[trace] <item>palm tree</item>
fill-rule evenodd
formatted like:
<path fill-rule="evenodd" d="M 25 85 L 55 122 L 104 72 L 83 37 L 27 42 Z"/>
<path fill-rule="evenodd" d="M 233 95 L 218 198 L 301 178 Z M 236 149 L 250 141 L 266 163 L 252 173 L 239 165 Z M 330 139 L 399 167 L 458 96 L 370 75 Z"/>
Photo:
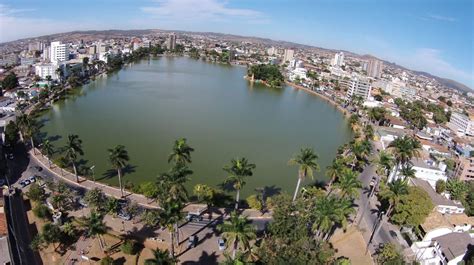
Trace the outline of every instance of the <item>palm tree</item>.
<path fill-rule="evenodd" d="M 164 250 L 156 249 L 157 250 L 152 250 L 153 252 L 153 258 L 147 259 L 145 260 L 144 265 L 172 265 L 177 264 L 178 260 L 177 258 L 173 257 L 171 257 L 169 252 L 168 250 Z"/>
<path fill-rule="evenodd" d="M 319 171 L 319 166 L 317 163 L 318 156 L 312 148 L 303 148 L 299 151 L 301 152 L 288 161 L 290 165 L 299 165 L 298 175 L 298 179 L 297 184 L 293 198 L 293 201 L 295 201 L 302 181 L 308 176 L 313 180 L 313 171 Z"/>
<path fill-rule="evenodd" d="M 162 174 L 158 176 L 157 180 L 157 184 L 159 192 L 158 200 L 162 203 L 170 201 L 178 201 L 183 203 L 187 201 L 188 195 L 185 185 L 189 175 L 190 175 L 194 172 L 185 165 L 183 164 L 177 164 L 167 172 Z"/>
<path fill-rule="evenodd" d="M 118 145 L 111 149 L 108 149 L 109 155 L 109 160 L 112 165 L 117 171 L 118 176 L 119 180 L 119 185 L 121 193 L 121 197 L 123 197 L 122 176 L 122 169 L 126 166 L 128 161 L 129 161 L 129 156 L 127 151 L 123 145 Z"/>
<path fill-rule="evenodd" d="M 85 219 L 85 224 L 87 236 L 92 237 L 97 237 L 100 245 L 103 250 L 104 246 L 101 237 L 103 234 L 107 233 L 107 227 L 103 221 L 104 216 L 101 214 L 94 211 L 92 211 L 89 217 Z"/>
<path fill-rule="evenodd" d="M 250 240 L 254 239 L 256 238 L 255 229 L 249 220 L 243 216 L 239 216 L 235 211 L 231 213 L 230 219 L 221 224 L 218 225 L 218 230 L 223 233 L 223 236 L 226 240 L 227 245 L 233 245 L 232 259 L 234 259 L 237 250 L 240 245 L 240 249 L 246 250 L 250 249 Z"/>
<path fill-rule="evenodd" d="M 386 176 L 390 174 L 390 170 L 393 168 L 394 164 L 394 160 L 393 156 L 389 153 L 383 150 L 381 150 L 378 155 L 378 156 L 373 162 L 376 164 L 377 168 L 377 173 L 380 175 L 384 175 Z"/>
<path fill-rule="evenodd" d="M 232 159 L 230 165 L 226 166 L 223 169 L 230 175 L 226 178 L 225 183 L 231 183 L 236 191 L 236 195 L 235 208 L 237 210 L 239 205 L 240 193 L 241 188 L 246 184 L 245 178 L 253 175 L 253 171 L 256 167 L 256 165 L 248 162 L 247 158 L 235 158 L 237 159 Z"/>
<path fill-rule="evenodd" d="M 190 147 L 187 143 L 185 138 L 182 138 L 175 141 L 172 152 L 171 153 L 168 158 L 168 162 L 169 164 L 172 160 L 173 161 L 177 164 L 182 164 L 191 163 L 191 154 L 194 150 L 194 149 Z"/>
<path fill-rule="evenodd" d="M 45 140 L 41 147 L 43 154 L 46 154 L 48 161 L 50 169 L 51 167 L 51 161 L 52 155 L 53 155 L 55 151 L 53 146 L 49 140 Z"/>
<path fill-rule="evenodd" d="M 347 168 L 345 169 L 344 169 L 338 180 L 334 185 L 337 188 L 341 191 L 341 195 L 344 199 L 344 197 L 354 198 L 358 196 L 359 192 L 359 190 L 362 186 L 362 184 L 360 180 L 358 180 L 358 176 L 357 173 Z"/>
<path fill-rule="evenodd" d="M 179 234 L 178 231 L 178 222 L 183 218 L 181 210 L 182 210 L 183 206 L 180 202 L 172 201 L 170 202 L 166 202 L 163 206 L 162 210 L 160 213 L 160 225 L 167 228 L 169 232 L 170 236 L 170 254 L 173 259 L 175 256 L 174 248 L 175 242 L 175 234 Z"/>
<path fill-rule="evenodd" d="M 311 210 L 312 210 L 311 214 L 314 221 L 312 229 L 318 237 L 322 238 L 331 231 L 334 225 L 336 225 L 341 219 L 341 210 L 337 207 L 338 201 L 336 196 L 331 195 L 327 196 L 317 197 Z"/>
<path fill-rule="evenodd" d="M 350 148 L 352 152 L 356 157 L 358 161 L 367 161 L 368 158 L 370 154 L 372 147 L 370 143 L 370 141 L 365 140 L 363 141 L 356 141 L 352 144 L 351 144 Z"/>
<path fill-rule="evenodd" d="M 23 113 L 18 117 L 17 121 L 17 125 L 19 129 L 20 134 L 20 138 L 24 141 L 25 140 L 24 138 L 30 139 L 31 146 L 34 152 L 35 148 L 34 143 L 34 138 L 38 131 L 38 128 L 36 123 L 35 120 L 31 119 L 28 115 Z"/>
<path fill-rule="evenodd" d="M 344 160 L 340 158 L 337 158 L 333 160 L 332 164 L 327 167 L 326 175 L 330 178 L 329 182 L 327 184 L 327 190 L 330 190 L 332 185 L 337 179 L 345 167 Z"/>
<path fill-rule="evenodd" d="M 416 171 L 414 170 L 410 164 L 407 164 L 403 166 L 400 171 L 400 175 L 404 177 L 405 178 L 414 178 L 415 176 Z"/>
<path fill-rule="evenodd" d="M 82 139 L 81 141 L 78 135 L 71 134 L 69 135 L 68 136 L 68 140 L 66 146 L 66 159 L 72 164 L 73 168 L 76 178 L 76 182 L 79 182 L 79 179 L 76 166 L 76 162 L 78 155 L 82 155 L 84 154 L 82 148 Z"/>
<path fill-rule="evenodd" d="M 364 128 L 363 133 L 364 131 L 365 139 L 368 140 L 372 140 L 374 137 L 374 130 L 372 126 L 373 125 L 367 124 Z"/>
<path fill-rule="evenodd" d="M 382 198 L 388 201 L 389 205 L 386 215 L 389 216 L 391 213 L 393 209 L 399 202 L 402 195 L 408 194 L 408 190 L 407 179 L 398 179 L 394 181 L 389 183 L 388 186 L 382 185 L 381 189 L 380 194 Z"/>
<path fill-rule="evenodd" d="M 399 168 L 400 168 L 407 163 L 414 157 L 419 157 L 420 153 L 419 152 L 421 145 L 419 141 L 407 135 L 396 139 L 390 143 L 388 147 L 392 150 L 394 156 L 397 163 L 394 174 L 395 177 L 398 172 Z"/>

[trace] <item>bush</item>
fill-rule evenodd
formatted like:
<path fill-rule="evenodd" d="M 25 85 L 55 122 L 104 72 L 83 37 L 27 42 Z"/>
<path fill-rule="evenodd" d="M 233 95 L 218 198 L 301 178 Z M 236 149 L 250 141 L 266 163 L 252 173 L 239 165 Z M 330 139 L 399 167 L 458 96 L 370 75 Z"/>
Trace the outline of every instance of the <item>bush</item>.
<path fill-rule="evenodd" d="M 46 205 L 42 204 L 39 204 L 34 207 L 33 212 L 34 213 L 36 217 L 47 220 L 51 218 L 51 214 L 50 210 Z"/>
<path fill-rule="evenodd" d="M 41 202 L 45 200 L 46 198 L 45 189 L 36 183 L 33 183 L 30 187 L 29 191 L 26 194 L 29 199 L 36 202 Z"/>
<path fill-rule="evenodd" d="M 254 194 L 254 195 L 249 196 L 246 200 L 250 208 L 261 211 L 263 207 L 262 202 L 258 196 Z"/>
<path fill-rule="evenodd" d="M 125 254 L 129 255 L 133 255 L 136 254 L 137 245 L 136 244 L 133 240 L 126 240 L 121 246 L 121 251 Z"/>
<path fill-rule="evenodd" d="M 443 180 L 439 180 L 437 181 L 436 182 L 436 192 L 440 194 L 441 193 L 443 193 L 446 189 L 446 182 Z"/>
<path fill-rule="evenodd" d="M 107 257 L 102 258 L 100 262 L 101 265 L 113 265 L 114 263 L 114 259 L 109 256 L 105 256 Z"/>

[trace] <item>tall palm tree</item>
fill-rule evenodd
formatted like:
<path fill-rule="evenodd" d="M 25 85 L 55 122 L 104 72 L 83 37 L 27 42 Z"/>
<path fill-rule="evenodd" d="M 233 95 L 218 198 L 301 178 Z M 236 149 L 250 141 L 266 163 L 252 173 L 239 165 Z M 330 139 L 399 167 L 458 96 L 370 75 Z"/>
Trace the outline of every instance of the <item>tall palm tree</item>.
<path fill-rule="evenodd" d="M 171 153 L 168 158 L 168 163 L 172 161 L 173 161 L 177 164 L 182 164 L 191 163 L 191 154 L 194 150 L 193 148 L 188 145 L 185 138 L 182 138 L 175 141 L 172 152 Z"/>
<path fill-rule="evenodd" d="M 66 150 L 66 154 L 65 156 L 68 161 L 72 164 L 75 176 L 76 176 L 76 182 L 79 182 L 79 179 L 76 166 L 76 161 L 78 157 L 78 155 L 83 155 L 84 153 L 82 149 L 82 140 L 78 137 L 80 136 L 73 134 L 69 134 L 68 137 L 67 143 L 65 148 Z"/>
<path fill-rule="evenodd" d="M 87 236 L 92 237 L 97 237 L 100 245 L 102 249 L 104 246 L 101 237 L 102 235 L 107 233 L 107 227 L 104 222 L 103 220 L 104 216 L 101 214 L 94 211 L 92 211 L 89 216 L 85 221 L 85 225 Z"/>
<path fill-rule="evenodd" d="M 383 150 L 381 150 L 378 154 L 377 158 L 373 161 L 376 164 L 377 168 L 377 173 L 380 175 L 384 175 L 386 176 L 390 174 L 390 170 L 393 168 L 395 161 L 392 155 L 389 153 Z"/>
<path fill-rule="evenodd" d="M 301 152 L 288 161 L 290 165 L 299 165 L 298 174 L 298 179 L 297 184 L 293 198 L 293 201 L 295 201 L 302 181 L 308 176 L 312 179 L 313 177 L 313 171 L 319 171 L 319 166 L 317 163 L 318 156 L 312 148 L 303 148 L 299 151 Z"/>
<path fill-rule="evenodd" d="M 380 193 L 380 196 L 384 199 L 388 201 L 389 205 L 388 210 L 387 208 L 386 216 L 390 216 L 391 213 L 393 209 L 400 201 L 402 195 L 408 194 L 408 188 L 407 179 L 398 179 L 396 180 L 391 182 L 386 185 L 382 185 Z"/>
<path fill-rule="evenodd" d="M 52 155 L 53 155 L 55 151 L 53 146 L 49 140 L 45 140 L 42 145 L 41 147 L 43 154 L 46 154 L 48 161 L 50 169 L 51 167 L 51 163 Z"/>
<path fill-rule="evenodd" d="M 358 196 L 359 192 L 359 190 L 362 186 L 362 184 L 360 180 L 358 180 L 358 176 L 357 173 L 347 168 L 346 168 L 342 173 L 338 179 L 338 180 L 334 185 L 335 187 L 341 191 L 341 195 L 344 199 L 344 197 L 354 198 Z"/>
<path fill-rule="evenodd" d="M 344 165 L 344 160 L 340 158 L 337 158 L 333 160 L 332 164 L 327 167 L 326 175 L 330 178 L 329 182 L 327 184 L 327 190 L 330 190 L 333 183 L 335 182 L 342 172 L 344 168 L 346 168 L 345 163 Z"/>
<path fill-rule="evenodd" d="M 25 139 L 26 138 L 30 140 L 31 146 L 34 152 L 35 145 L 34 147 L 34 138 L 38 131 L 38 127 L 34 119 L 30 118 L 31 117 L 26 114 L 22 113 L 17 119 L 17 125 L 19 129 L 20 135 L 21 140 L 24 141 Z"/>
<path fill-rule="evenodd" d="M 256 237 L 256 232 L 254 227 L 248 219 L 243 216 L 239 216 L 235 211 L 231 213 L 230 219 L 221 224 L 218 225 L 218 230 L 223 233 L 223 236 L 226 240 L 227 245 L 233 245 L 232 257 L 234 260 L 236 252 L 239 247 L 244 250 L 250 250 L 250 240 L 255 239 Z"/>
<path fill-rule="evenodd" d="M 395 160 L 397 164 L 395 169 L 394 176 L 396 176 L 400 168 L 407 163 L 414 157 L 419 157 L 420 153 L 421 146 L 420 142 L 416 139 L 407 135 L 396 139 L 390 143 L 388 147 L 393 153 Z"/>
<path fill-rule="evenodd" d="M 112 165 L 117 171 L 118 176 L 119 180 L 119 185 L 122 197 L 125 195 L 123 195 L 122 174 L 122 170 L 127 164 L 129 160 L 129 156 L 127 151 L 123 145 L 118 145 L 111 149 L 108 149 L 109 155 L 109 161 Z"/>
<path fill-rule="evenodd" d="M 372 126 L 373 125 L 367 124 L 364 128 L 363 133 L 364 131 L 365 139 L 368 140 L 372 140 L 374 137 L 374 130 Z"/>
<path fill-rule="evenodd" d="M 246 183 L 245 178 L 253 175 L 253 171 L 256 167 L 256 165 L 248 162 L 247 158 L 235 158 L 237 159 L 232 159 L 230 165 L 226 166 L 223 169 L 230 175 L 226 178 L 225 183 L 229 183 L 233 185 L 233 187 L 236 191 L 236 195 L 235 208 L 237 210 L 239 206 L 240 195 L 240 191 Z"/>
<path fill-rule="evenodd" d="M 157 184 L 159 192 L 158 200 L 162 203 L 170 201 L 178 201 L 184 203 L 188 200 L 188 194 L 185 185 L 189 175 L 190 175 L 194 172 L 185 165 L 183 164 L 177 164 L 172 167 L 169 171 L 158 176 L 157 180 Z"/>
<path fill-rule="evenodd" d="M 177 258 L 173 257 L 171 257 L 169 252 L 168 250 L 164 250 L 156 249 L 157 250 L 152 250 L 153 254 L 153 258 L 146 259 L 144 263 L 144 265 L 172 265 L 177 264 L 178 260 Z"/>
<path fill-rule="evenodd" d="M 416 171 L 414 170 L 410 164 L 407 164 L 403 166 L 402 167 L 400 170 L 400 175 L 404 177 L 405 178 L 414 178 L 415 176 Z"/>
<path fill-rule="evenodd" d="M 317 197 L 311 210 L 312 219 L 314 220 L 312 227 L 313 232 L 319 237 L 322 238 L 331 231 L 331 230 L 341 219 L 341 211 L 338 207 L 338 200 L 336 196 L 332 195 L 328 196 Z"/>
<path fill-rule="evenodd" d="M 160 225 L 167 228 L 170 236 L 170 254 L 173 259 L 175 256 L 174 247 L 175 249 L 175 235 L 179 234 L 178 229 L 178 222 L 183 219 L 182 210 L 183 206 L 181 202 L 172 201 L 171 202 L 167 202 L 162 206 L 162 210 L 160 213 Z"/>

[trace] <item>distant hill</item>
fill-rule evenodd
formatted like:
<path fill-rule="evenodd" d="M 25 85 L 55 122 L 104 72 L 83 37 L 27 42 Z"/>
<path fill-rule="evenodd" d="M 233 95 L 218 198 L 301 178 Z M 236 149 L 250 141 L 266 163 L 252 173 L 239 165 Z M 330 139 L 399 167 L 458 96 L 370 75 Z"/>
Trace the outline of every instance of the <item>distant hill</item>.
<path fill-rule="evenodd" d="M 43 36 L 22 39 L 4 43 L 0 43 L 0 50 L 5 46 L 14 43 L 24 43 L 28 41 L 38 40 L 49 41 L 58 39 L 65 41 L 84 38 L 86 40 L 91 37 L 101 39 L 138 36 L 156 33 L 170 32 L 210 36 L 219 37 L 231 41 L 241 41 L 258 42 L 270 45 L 278 45 L 289 48 L 303 48 L 315 49 L 326 52 L 337 52 L 341 51 L 347 54 L 347 55 L 357 57 L 366 60 L 373 59 L 377 59 L 382 61 L 386 64 L 394 67 L 410 71 L 418 75 L 423 75 L 430 78 L 433 78 L 442 84 L 449 88 L 464 92 L 472 92 L 472 89 L 465 85 L 451 79 L 443 78 L 421 71 L 415 71 L 388 61 L 382 60 L 376 57 L 368 54 L 360 55 L 349 51 L 317 47 L 309 45 L 301 44 L 280 40 L 274 40 L 266 38 L 221 33 L 209 32 L 197 32 L 174 30 L 148 29 L 124 30 L 112 29 L 110 30 L 99 30 L 77 31 L 47 35 Z"/>

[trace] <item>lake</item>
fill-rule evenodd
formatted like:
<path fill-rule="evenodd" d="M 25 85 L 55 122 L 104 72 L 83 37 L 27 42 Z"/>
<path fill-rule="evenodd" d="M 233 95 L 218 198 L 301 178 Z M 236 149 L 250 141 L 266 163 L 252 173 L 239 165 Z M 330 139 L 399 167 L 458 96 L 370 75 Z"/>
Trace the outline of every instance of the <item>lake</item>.
<path fill-rule="evenodd" d="M 52 138 L 56 146 L 63 146 L 68 134 L 78 134 L 82 140 L 85 154 L 84 158 L 89 166 L 95 165 L 95 177 L 102 182 L 118 185 L 118 179 L 107 174 L 111 169 L 107 149 L 119 144 L 124 145 L 129 152 L 131 168 L 123 178 L 136 184 L 153 179 L 160 173 L 169 170 L 167 159 L 175 139 L 185 137 L 193 148 L 191 168 L 194 172 L 187 187 L 200 183 L 216 186 L 225 179 L 226 174 L 222 169 L 233 157 L 245 157 L 257 166 L 253 176 L 248 178 L 247 184 L 242 191 L 242 196 L 248 196 L 258 187 L 270 186 L 292 193 L 296 185 L 297 166 L 288 166 L 288 160 L 304 146 L 313 147 L 318 154 L 321 171 L 315 174 L 318 180 L 325 180 L 324 170 L 334 157 L 339 146 L 351 139 L 352 133 L 343 115 L 333 106 L 318 97 L 288 86 L 281 88 L 272 88 L 250 83 L 242 77 L 246 74 L 246 67 L 218 65 L 186 58 L 159 57 L 140 61 L 106 77 L 100 77 L 81 88 L 68 99 L 54 104 L 52 108 L 39 118 L 45 121 L 42 131 Z"/>

